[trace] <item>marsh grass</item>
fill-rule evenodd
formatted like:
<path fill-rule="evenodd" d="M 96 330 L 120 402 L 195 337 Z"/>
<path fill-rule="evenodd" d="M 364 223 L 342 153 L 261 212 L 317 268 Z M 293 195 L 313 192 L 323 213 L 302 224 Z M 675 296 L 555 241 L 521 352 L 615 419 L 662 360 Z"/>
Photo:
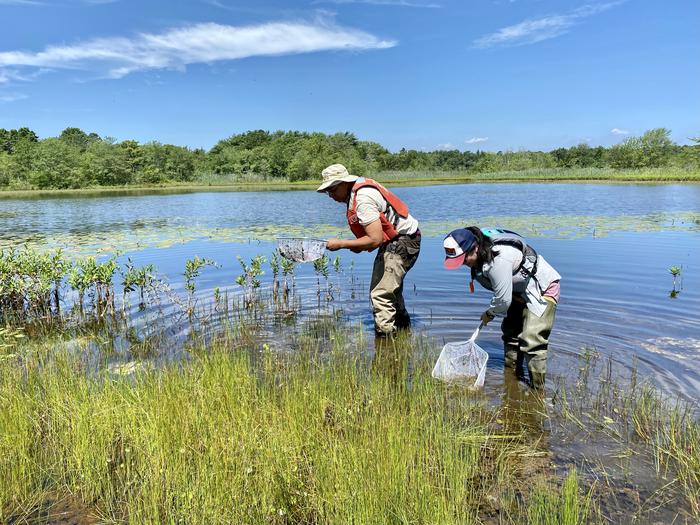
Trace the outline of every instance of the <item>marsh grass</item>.
<path fill-rule="evenodd" d="M 406 337 L 385 343 L 370 361 L 352 331 L 327 322 L 299 333 L 293 353 L 276 353 L 268 345 L 248 347 L 247 351 L 231 351 L 236 334 L 231 332 L 187 362 L 156 368 L 145 366 L 128 375 L 114 375 L 105 370 L 88 375 L 81 355 L 55 351 L 50 342 L 27 344 L 13 360 L 0 361 L 0 521 L 19 521 L 36 513 L 57 494 L 73 498 L 105 522 L 138 523 L 478 523 L 488 515 L 509 517 L 505 521 L 519 523 L 530 515 L 535 523 L 585 523 L 593 506 L 572 473 L 564 481 L 531 488 L 519 477 L 517 465 L 537 451 L 524 440 L 493 431 L 491 411 L 478 399 L 443 388 L 429 377 L 430 359 L 414 355 L 412 339 Z"/>
<path fill-rule="evenodd" d="M 652 168 L 633 170 L 626 170 L 607 168 L 539 168 L 535 169 L 512 171 L 486 172 L 481 173 L 453 171 L 435 172 L 420 171 L 392 172 L 381 172 L 374 177 L 383 182 L 397 184 L 414 182 L 422 184 L 431 183 L 482 182 L 638 182 L 664 182 L 668 181 L 681 182 L 700 181 L 700 172 L 678 168 Z"/>
<path fill-rule="evenodd" d="M 362 325 L 349 325 L 330 298 L 301 317 L 301 299 L 295 292 L 293 269 L 280 264 L 288 293 L 259 289 L 252 304 L 244 294 L 217 293 L 212 301 L 195 301 L 193 289 L 184 311 L 198 322 L 190 324 L 181 360 L 159 360 L 173 342 L 161 330 L 173 320 L 154 309 L 145 333 L 118 316 L 96 316 L 69 331 L 60 329 L 33 336 L 15 327 L 0 331 L 0 522 L 23 523 L 49 514 L 56 501 L 67 501 L 105 523 L 506 523 L 579 524 L 611 521 L 608 500 L 614 500 L 642 473 L 640 484 L 650 482 L 617 518 L 643 519 L 674 511 L 679 523 L 694 523 L 700 515 L 700 430 L 694 405 L 662 397 L 652 385 L 636 377 L 617 378 L 614 365 L 592 348 L 581 353 L 578 377 L 563 378 L 550 402 L 515 385 L 515 399 L 494 406 L 485 394 L 444 386 L 429 377 L 437 351 L 435 343 L 418 334 L 375 341 L 373 354 Z M 581 456 L 575 464 L 557 465 L 548 444 L 558 435 L 565 440 L 598 443 L 614 449 L 612 455 Z M 118 356 L 118 338 L 127 340 L 127 353 Z M 329 262 L 318 273 L 323 276 L 328 290 Z M 280 332 L 270 328 L 288 322 Z"/>
<path fill-rule="evenodd" d="M 602 442 L 602 436 L 607 436 L 607 444 L 618 450 L 612 456 L 620 461 L 620 465 L 635 464 L 626 474 L 633 478 L 645 469 L 656 476 L 656 490 L 647 492 L 648 501 L 642 501 L 636 512 L 648 511 L 656 505 L 679 509 L 677 514 L 682 523 L 696 522 L 700 517 L 700 424 L 696 403 L 689 400 L 665 396 L 649 381 L 639 381 L 635 369 L 627 379 L 615 378 L 613 374 L 614 365 L 610 358 L 602 359 L 596 351 L 590 349 L 582 353 L 578 380 L 572 385 L 563 381 L 558 385 L 554 401 L 555 417 L 562 424 L 571 423 L 583 440 Z M 600 464 L 600 472 L 604 472 L 612 466 Z M 605 462 L 612 458 L 600 458 Z"/>

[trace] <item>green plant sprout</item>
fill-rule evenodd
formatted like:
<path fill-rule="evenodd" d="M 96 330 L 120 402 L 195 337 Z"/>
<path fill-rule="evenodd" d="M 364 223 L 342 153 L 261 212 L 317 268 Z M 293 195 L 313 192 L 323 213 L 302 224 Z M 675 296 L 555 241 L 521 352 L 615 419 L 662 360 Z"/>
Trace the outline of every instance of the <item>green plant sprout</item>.
<path fill-rule="evenodd" d="M 255 301 L 257 289 L 261 286 L 261 281 L 257 278 L 265 273 L 261 267 L 266 261 L 265 257 L 261 255 L 257 255 L 251 259 L 250 264 L 246 264 L 242 257 L 238 256 L 236 257 L 240 264 L 243 270 L 243 274 L 239 275 L 236 279 L 236 283 L 243 287 L 245 294 L 245 303 L 247 307 L 252 306 Z"/>
<path fill-rule="evenodd" d="M 195 280 L 201 273 L 202 269 L 208 266 L 216 267 L 217 263 L 211 259 L 195 256 L 194 258 L 186 260 L 184 276 L 185 278 L 185 285 L 188 295 L 187 313 L 190 319 L 194 312 L 194 296 L 196 288 Z"/>

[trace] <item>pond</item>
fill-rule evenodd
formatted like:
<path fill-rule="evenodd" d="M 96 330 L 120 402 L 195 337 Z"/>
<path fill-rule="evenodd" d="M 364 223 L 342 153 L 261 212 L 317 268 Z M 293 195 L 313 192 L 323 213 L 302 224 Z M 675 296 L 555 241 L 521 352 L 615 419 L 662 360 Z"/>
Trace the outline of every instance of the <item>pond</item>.
<path fill-rule="evenodd" d="M 441 238 L 454 227 L 473 224 L 507 227 L 523 234 L 562 275 L 562 296 L 551 341 L 550 367 L 555 374 L 567 374 L 578 356 L 592 350 L 610 358 L 621 375 L 636 369 L 671 394 L 695 399 L 700 393 L 700 373 L 694 365 L 700 356 L 700 185 L 502 184 L 467 184 L 397 188 L 396 193 L 405 200 L 420 223 L 424 238 L 421 256 L 405 282 L 405 299 L 417 329 L 440 341 L 467 339 L 489 301 L 488 292 L 479 289 L 471 296 L 466 271 L 446 272 L 442 267 Z M 5 227 L 0 236 L 0 246 L 62 247 L 69 256 L 118 254 L 120 262 L 129 257 L 138 265 L 153 263 L 177 293 L 183 293 L 183 270 L 186 259 L 196 255 L 216 260 L 221 267 L 206 269 L 197 284 L 200 296 L 211 295 L 214 289 L 236 291 L 235 277 L 240 273 L 237 254 L 247 260 L 258 254 L 271 256 L 276 236 L 303 235 L 319 236 L 348 235 L 342 206 L 313 191 L 273 191 L 95 196 L 0 200 L 0 213 Z M 342 273 L 330 273 L 344 317 L 362 322 L 369 332 L 372 320 L 366 292 L 374 255 L 340 252 Z M 496 378 L 503 361 L 498 326 L 496 322 L 483 331 L 479 342 L 491 355 L 491 375 Z M 309 264 L 297 269 L 297 283 L 309 311 L 315 306 L 317 278 Z M 669 268 L 678 266 L 682 272 L 675 284 Z M 269 266 L 263 284 L 269 287 Z"/>

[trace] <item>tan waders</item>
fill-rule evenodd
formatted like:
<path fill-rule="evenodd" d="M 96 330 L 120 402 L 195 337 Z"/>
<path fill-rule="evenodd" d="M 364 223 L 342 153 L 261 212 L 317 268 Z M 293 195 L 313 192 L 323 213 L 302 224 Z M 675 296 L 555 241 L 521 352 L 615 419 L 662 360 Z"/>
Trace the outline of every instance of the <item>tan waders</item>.
<path fill-rule="evenodd" d="M 380 247 L 374 262 L 370 291 L 370 298 L 373 310 L 375 325 L 375 329 L 378 334 L 387 335 L 394 333 L 396 329 L 408 327 L 410 323 L 410 317 L 405 307 L 403 296 L 403 283 L 405 275 L 414 265 L 418 257 L 420 250 L 421 237 L 419 232 L 412 235 L 401 235 Z"/>
<path fill-rule="evenodd" d="M 527 366 L 530 382 L 533 388 L 542 389 L 545 383 L 546 363 L 549 336 L 555 319 L 556 305 L 554 301 L 547 300 L 547 306 L 542 316 L 538 317 L 530 311 L 519 297 L 514 299 L 501 326 L 505 353 L 505 366 L 515 368 L 516 374 L 520 378 L 524 377 L 524 367 Z"/>

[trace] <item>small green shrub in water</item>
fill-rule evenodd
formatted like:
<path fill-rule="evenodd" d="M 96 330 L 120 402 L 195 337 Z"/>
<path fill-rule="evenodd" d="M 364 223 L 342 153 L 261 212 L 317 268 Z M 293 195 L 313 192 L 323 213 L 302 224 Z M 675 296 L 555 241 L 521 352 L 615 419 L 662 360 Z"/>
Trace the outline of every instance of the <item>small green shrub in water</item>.
<path fill-rule="evenodd" d="M 137 290 L 139 291 L 139 308 L 144 309 L 146 305 L 145 302 L 145 292 L 153 288 L 156 282 L 155 271 L 154 265 L 150 264 L 139 267 L 135 266 L 129 257 L 122 273 L 123 297 L 123 306 L 126 307 L 128 294 Z"/>
<path fill-rule="evenodd" d="M 204 268 L 210 266 L 216 267 L 217 265 L 215 261 L 207 258 L 200 258 L 199 256 L 195 256 L 194 258 L 186 260 L 184 276 L 185 278 L 185 285 L 188 295 L 187 313 L 191 317 L 194 312 L 194 305 L 195 303 L 194 296 L 196 289 L 196 279 L 201 273 Z"/>
<path fill-rule="evenodd" d="M 265 257 L 261 255 L 257 255 L 251 259 L 248 265 L 241 256 L 236 256 L 244 272 L 236 278 L 236 283 L 244 289 L 245 299 L 245 303 L 248 307 L 254 304 L 257 290 L 261 285 L 261 281 L 257 278 L 264 274 L 262 266 L 266 261 Z"/>

